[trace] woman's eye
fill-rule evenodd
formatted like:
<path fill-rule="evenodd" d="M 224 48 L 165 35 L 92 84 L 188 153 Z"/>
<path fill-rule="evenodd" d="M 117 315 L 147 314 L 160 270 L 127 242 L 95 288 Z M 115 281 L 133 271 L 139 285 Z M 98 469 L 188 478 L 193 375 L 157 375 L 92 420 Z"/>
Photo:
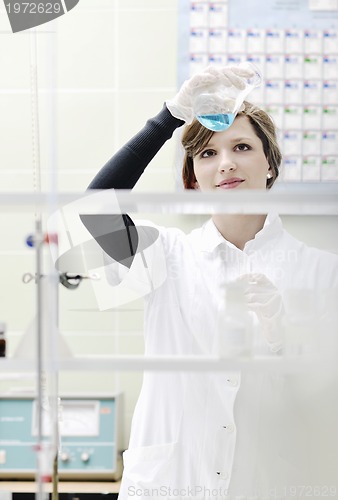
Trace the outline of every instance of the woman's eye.
<path fill-rule="evenodd" d="M 239 144 L 234 148 L 240 151 L 246 151 L 251 149 L 251 147 L 249 145 L 245 144 Z"/>
<path fill-rule="evenodd" d="M 202 152 L 200 156 L 202 157 L 200 158 L 208 158 L 215 155 L 216 154 L 215 151 L 211 150 L 206 150 Z"/>

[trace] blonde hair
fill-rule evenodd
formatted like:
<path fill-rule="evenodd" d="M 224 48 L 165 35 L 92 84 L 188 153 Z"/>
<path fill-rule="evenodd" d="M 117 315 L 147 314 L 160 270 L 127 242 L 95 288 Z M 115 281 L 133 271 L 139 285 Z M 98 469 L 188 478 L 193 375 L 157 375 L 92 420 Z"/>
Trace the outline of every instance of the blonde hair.
<path fill-rule="evenodd" d="M 272 177 L 267 180 L 267 189 L 271 188 L 279 174 L 279 170 L 282 159 L 282 155 L 277 140 L 277 136 L 275 124 L 269 115 L 264 111 L 250 102 L 244 101 L 245 108 L 236 116 L 247 116 L 262 144 L 265 156 L 269 164 Z M 181 142 L 185 150 L 182 172 L 183 185 L 185 189 L 194 189 L 194 185 L 196 181 L 194 172 L 193 159 L 208 143 L 215 132 L 205 128 L 195 119 L 190 125 L 186 126 Z"/>

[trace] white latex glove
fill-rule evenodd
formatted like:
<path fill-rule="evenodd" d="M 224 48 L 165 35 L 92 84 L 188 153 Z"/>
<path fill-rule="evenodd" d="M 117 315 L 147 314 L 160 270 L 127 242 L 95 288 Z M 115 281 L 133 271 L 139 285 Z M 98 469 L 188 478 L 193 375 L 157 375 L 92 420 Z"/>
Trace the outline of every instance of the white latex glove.
<path fill-rule="evenodd" d="M 247 301 L 248 309 L 256 314 L 262 329 L 262 333 L 270 348 L 274 353 L 281 349 L 283 340 L 283 324 L 284 310 L 282 298 L 278 290 L 264 274 L 256 273 L 250 273 L 239 277 L 237 281 L 244 283 L 244 295 Z"/>
<path fill-rule="evenodd" d="M 184 121 L 188 124 L 192 122 L 194 118 L 193 102 L 196 95 L 204 92 L 221 81 L 222 85 L 229 88 L 229 102 L 227 107 L 232 107 L 235 100 L 231 95 L 230 90 L 244 90 L 246 86 L 246 79 L 251 78 L 255 75 L 255 71 L 246 63 L 236 66 L 226 66 L 221 68 L 210 66 L 201 72 L 196 74 L 184 82 L 181 88 L 174 98 L 166 101 L 166 105 L 171 115 Z M 213 103 L 216 110 L 219 108 L 220 104 L 224 104 L 224 96 L 219 96 L 215 93 L 214 97 L 215 103 Z"/>

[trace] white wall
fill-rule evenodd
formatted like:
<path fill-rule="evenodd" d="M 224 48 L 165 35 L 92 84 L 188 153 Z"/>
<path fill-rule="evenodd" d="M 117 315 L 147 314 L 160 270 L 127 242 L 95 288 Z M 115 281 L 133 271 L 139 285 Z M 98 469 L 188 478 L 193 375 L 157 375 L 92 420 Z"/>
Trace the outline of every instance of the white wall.
<path fill-rule="evenodd" d="M 156 114 L 162 107 L 164 100 L 175 94 L 177 75 L 176 61 L 177 51 L 177 0 L 81 0 L 74 9 L 54 22 L 37 27 L 39 103 L 42 190 L 48 190 L 52 181 L 60 191 L 83 192 L 97 171 L 124 142 L 138 131 L 148 118 Z M 1 139 L 0 192 L 33 192 L 36 184 L 33 159 L 31 97 L 30 81 L 31 75 L 30 45 L 33 36 L 26 32 L 12 34 L 2 6 L 0 18 L 0 65 L 1 69 L 0 90 L 0 133 Z M 95 299 L 90 283 L 84 281 L 76 291 L 70 291 L 60 286 L 60 327 L 69 345 L 75 354 L 141 353 L 143 346 L 142 329 L 143 315 L 141 302 L 133 303 L 117 311 L 97 312 Z M 2 205 L 0 213 L 0 281 L 0 320 L 6 322 L 8 327 L 8 355 L 12 355 L 35 312 L 35 284 L 22 284 L 22 275 L 35 269 L 34 252 L 25 245 L 25 237 L 34 231 L 34 211 L 16 210 Z M 83 373 L 67 372 L 60 376 L 60 390 L 91 391 L 123 391 L 125 395 L 125 447 L 132 413 L 141 382 L 141 373 Z M 175 190 L 175 142 L 171 141 L 161 150 L 137 186 L 139 190 Z M 31 380 L 16 381 L 16 388 L 32 384 Z M 55 178 L 50 173 L 50 164 L 56 164 Z M 54 86 L 56 91 L 54 102 L 48 94 Z M 52 37 L 47 32 L 56 28 L 56 35 Z M 8 385 L 0 381 L 0 390 Z"/>

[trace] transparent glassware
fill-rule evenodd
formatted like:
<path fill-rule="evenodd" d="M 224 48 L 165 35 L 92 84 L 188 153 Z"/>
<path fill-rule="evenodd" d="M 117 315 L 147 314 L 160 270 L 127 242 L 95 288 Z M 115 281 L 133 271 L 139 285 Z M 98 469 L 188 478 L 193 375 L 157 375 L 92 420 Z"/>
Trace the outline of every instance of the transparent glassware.
<path fill-rule="evenodd" d="M 224 287 L 224 298 L 219 312 L 218 325 L 219 356 L 223 358 L 250 357 L 252 354 L 253 322 L 248 310 L 247 302 L 245 298 L 245 287 L 243 283 L 237 282 L 227 283 Z"/>
<path fill-rule="evenodd" d="M 193 98 L 193 105 L 194 113 L 198 121 L 205 127 L 213 131 L 223 131 L 229 128 L 233 122 L 243 103 L 249 93 L 261 84 L 262 80 L 261 74 L 256 66 L 249 62 L 245 62 L 238 65 L 238 67 L 252 71 L 254 73 L 252 77 L 247 78 L 241 77 L 245 86 L 242 90 L 233 85 L 229 86 L 224 82 L 219 81 L 209 85 L 209 87 L 199 88 Z"/>

